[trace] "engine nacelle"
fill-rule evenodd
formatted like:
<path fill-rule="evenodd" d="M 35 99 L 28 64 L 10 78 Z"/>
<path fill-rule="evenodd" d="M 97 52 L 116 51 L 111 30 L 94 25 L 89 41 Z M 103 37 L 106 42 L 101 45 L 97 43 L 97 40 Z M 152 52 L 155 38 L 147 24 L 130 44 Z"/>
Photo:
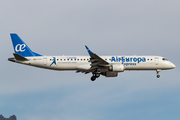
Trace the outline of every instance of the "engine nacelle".
<path fill-rule="evenodd" d="M 118 76 L 118 72 L 106 72 L 104 76 L 109 77 L 117 77 Z"/>
<path fill-rule="evenodd" d="M 117 64 L 119 65 L 112 65 L 109 67 L 109 71 L 118 72 L 124 72 L 124 66 L 121 64 Z"/>

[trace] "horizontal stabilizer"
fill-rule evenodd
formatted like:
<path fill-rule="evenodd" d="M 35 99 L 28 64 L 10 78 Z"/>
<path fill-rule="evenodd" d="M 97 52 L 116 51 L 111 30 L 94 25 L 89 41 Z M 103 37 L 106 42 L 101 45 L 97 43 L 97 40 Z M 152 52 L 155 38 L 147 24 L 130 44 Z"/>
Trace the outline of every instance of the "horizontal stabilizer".
<path fill-rule="evenodd" d="M 8 58 L 9 61 L 16 62 L 15 58 Z"/>
<path fill-rule="evenodd" d="M 26 59 L 26 58 L 21 56 L 21 55 L 14 53 L 13 54 L 16 59 L 16 60 L 23 61 L 28 61 L 28 59 Z"/>

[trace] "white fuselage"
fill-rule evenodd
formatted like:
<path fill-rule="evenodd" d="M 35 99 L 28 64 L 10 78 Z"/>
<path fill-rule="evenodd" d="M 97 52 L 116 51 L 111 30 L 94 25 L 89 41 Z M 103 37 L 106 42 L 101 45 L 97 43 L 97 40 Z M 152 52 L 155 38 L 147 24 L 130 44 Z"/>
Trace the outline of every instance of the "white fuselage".
<path fill-rule="evenodd" d="M 38 57 L 25 57 L 29 60 L 27 61 L 18 61 L 16 62 L 20 63 L 37 67 L 49 69 L 58 70 L 86 70 L 88 71 L 91 67 L 91 62 L 89 62 L 90 58 L 89 56 L 40 56 Z M 171 69 L 175 68 L 175 65 L 162 57 L 158 56 L 99 56 L 104 60 L 108 62 L 108 63 L 112 65 L 116 65 L 120 64 L 124 66 L 124 70 L 155 70 L 159 69 L 162 70 Z"/>

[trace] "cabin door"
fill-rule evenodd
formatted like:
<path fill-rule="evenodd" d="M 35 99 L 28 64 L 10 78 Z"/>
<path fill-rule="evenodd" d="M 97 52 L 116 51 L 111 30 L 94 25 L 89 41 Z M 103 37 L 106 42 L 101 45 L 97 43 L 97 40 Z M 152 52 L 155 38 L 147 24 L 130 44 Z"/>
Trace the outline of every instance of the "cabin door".
<path fill-rule="evenodd" d="M 158 57 L 155 57 L 155 65 L 158 65 L 159 63 L 159 61 Z"/>
<path fill-rule="evenodd" d="M 48 64 L 47 63 L 47 58 L 45 57 L 44 56 L 43 61 L 44 65 Z"/>

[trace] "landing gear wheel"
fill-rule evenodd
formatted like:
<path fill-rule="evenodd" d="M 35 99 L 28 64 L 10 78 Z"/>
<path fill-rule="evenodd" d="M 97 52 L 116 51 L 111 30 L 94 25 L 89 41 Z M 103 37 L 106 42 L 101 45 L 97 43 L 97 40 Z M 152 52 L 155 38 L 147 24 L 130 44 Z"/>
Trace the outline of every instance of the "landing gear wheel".
<path fill-rule="evenodd" d="M 91 81 L 95 81 L 96 77 L 94 76 L 92 76 L 91 79 Z"/>
<path fill-rule="evenodd" d="M 99 72 L 98 74 L 97 72 L 95 75 L 96 78 L 99 78 L 100 76 Z"/>
<path fill-rule="evenodd" d="M 159 76 L 161 75 L 157 75 L 157 78 L 161 77 Z"/>

